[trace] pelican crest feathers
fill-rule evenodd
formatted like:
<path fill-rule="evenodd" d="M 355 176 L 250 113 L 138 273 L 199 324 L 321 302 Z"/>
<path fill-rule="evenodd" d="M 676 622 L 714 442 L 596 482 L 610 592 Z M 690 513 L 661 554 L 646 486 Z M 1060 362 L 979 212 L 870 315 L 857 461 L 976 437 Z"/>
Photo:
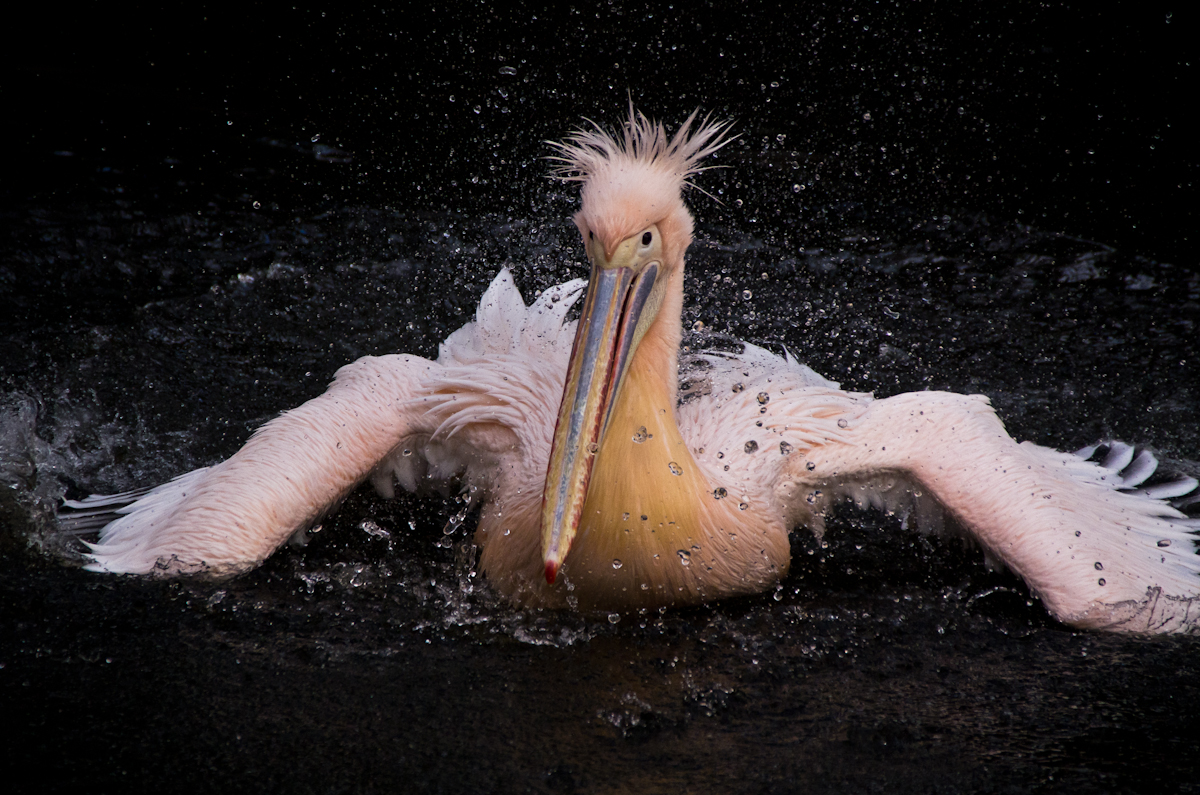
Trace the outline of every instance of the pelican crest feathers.
<path fill-rule="evenodd" d="M 699 109 L 692 112 L 672 137 L 668 135 L 662 123 L 654 121 L 630 106 L 629 117 L 616 135 L 589 119 L 592 129 L 578 129 L 561 141 L 547 142 L 559 153 L 547 158 L 556 164 L 552 174 L 561 180 L 582 182 L 581 207 L 574 220 L 586 237 L 589 230 L 605 241 L 607 249 L 641 228 L 683 208 L 681 195 L 684 188 L 692 187 L 716 199 L 690 181 L 690 177 L 717 166 L 701 166 L 701 162 L 733 140 L 728 134 L 732 121 L 713 121 L 710 115 L 699 121 Z M 684 232 L 689 243 L 691 228 L 689 214 Z"/>

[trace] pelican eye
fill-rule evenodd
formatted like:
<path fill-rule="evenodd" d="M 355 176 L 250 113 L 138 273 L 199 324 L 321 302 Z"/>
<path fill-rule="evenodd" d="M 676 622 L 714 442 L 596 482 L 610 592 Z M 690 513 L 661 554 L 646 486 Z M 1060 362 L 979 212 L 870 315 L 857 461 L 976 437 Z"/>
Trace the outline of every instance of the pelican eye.
<path fill-rule="evenodd" d="M 651 231 L 646 231 L 643 235 L 641 241 L 642 246 L 646 246 L 650 245 L 653 237 Z"/>

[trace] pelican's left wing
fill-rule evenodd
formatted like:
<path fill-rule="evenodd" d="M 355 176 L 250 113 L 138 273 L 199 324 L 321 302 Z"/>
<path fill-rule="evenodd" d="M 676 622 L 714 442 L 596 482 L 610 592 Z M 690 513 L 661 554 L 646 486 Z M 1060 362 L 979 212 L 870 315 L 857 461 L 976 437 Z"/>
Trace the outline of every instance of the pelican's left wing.
<path fill-rule="evenodd" d="M 1022 577 L 1056 618 L 1073 626 L 1135 632 L 1194 632 L 1200 629 L 1200 564 L 1194 534 L 1200 524 L 1166 501 L 1193 491 L 1198 483 L 1187 477 L 1152 488 L 1138 488 L 1157 466 L 1151 455 L 1132 460 L 1133 449 L 1119 444 L 1102 465 L 1086 459 L 1093 451 L 1063 453 L 1027 442 L 1018 444 L 1008 434 L 985 397 L 919 391 L 871 402 L 859 416 L 847 416 L 841 437 L 812 447 L 783 467 L 775 491 L 784 502 L 819 509 L 839 497 L 914 511 L 918 524 L 938 523 L 937 506 L 989 554 Z"/>
<path fill-rule="evenodd" d="M 366 478 L 385 496 L 392 496 L 394 479 L 410 490 L 463 478 L 475 498 L 485 498 L 502 475 L 500 461 L 520 457 L 525 446 L 539 444 L 538 435 L 523 428 L 519 405 L 523 395 L 539 394 L 548 386 L 529 375 L 532 370 L 551 380 L 557 364 L 559 393 L 573 329 L 563 318 L 583 287 L 578 280 L 550 289 L 527 310 L 507 270 L 503 270 L 484 294 L 475 320 L 446 339 L 436 362 L 409 355 L 365 357 L 340 369 L 326 393 L 266 423 L 231 459 L 197 470 L 150 490 L 67 501 L 59 522 L 65 532 L 81 535 L 99 530 L 99 539 L 90 545 L 87 569 L 110 572 L 170 575 L 195 572 L 220 577 L 254 568 L 292 535 L 313 525 Z"/>
<path fill-rule="evenodd" d="M 1186 477 L 1149 487 L 1144 486 L 1158 464 L 1148 452 L 1138 456 L 1127 445 L 1111 444 L 1102 464 L 1090 461 L 1095 447 L 1072 454 L 1012 440 L 985 397 L 921 391 L 875 401 L 869 394 L 846 392 L 797 362 L 748 345 L 741 354 L 695 354 L 687 364 L 702 366 L 687 379 L 711 395 L 707 400 L 690 400 L 686 392 L 679 412 L 697 458 L 744 500 L 771 500 L 788 527 L 807 526 L 821 534 L 824 514 L 841 499 L 890 510 L 924 531 L 956 530 L 976 540 L 989 558 L 1017 572 L 1059 620 L 1074 626 L 1136 632 L 1200 632 L 1200 558 L 1195 551 L 1200 519 L 1190 518 L 1169 501 L 1195 493 L 1197 480 Z"/>

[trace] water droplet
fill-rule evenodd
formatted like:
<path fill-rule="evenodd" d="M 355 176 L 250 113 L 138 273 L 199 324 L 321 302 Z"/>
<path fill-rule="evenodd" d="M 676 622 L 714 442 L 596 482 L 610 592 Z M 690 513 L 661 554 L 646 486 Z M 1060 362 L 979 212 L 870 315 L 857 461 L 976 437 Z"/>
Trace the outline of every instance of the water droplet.
<path fill-rule="evenodd" d="M 732 387 L 732 392 L 739 393 L 744 390 L 744 384 L 740 383 L 735 383 Z"/>
<path fill-rule="evenodd" d="M 815 471 L 816 467 L 815 463 L 809 461 L 805 463 L 806 470 L 811 471 Z"/>
<path fill-rule="evenodd" d="M 1168 539 L 1158 540 L 1157 545 L 1159 547 L 1163 547 L 1163 548 L 1171 546 L 1171 541 Z"/>
<path fill-rule="evenodd" d="M 702 332 L 705 327 L 704 321 L 698 320 L 693 323 L 692 329 L 696 332 Z"/>
<path fill-rule="evenodd" d="M 630 518 L 630 513 L 628 512 L 624 512 L 623 515 L 623 521 L 628 521 Z"/>
<path fill-rule="evenodd" d="M 509 536 L 511 533 L 511 528 L 505 528 L 503 532 L 504 537 L 505 536 Z"/>
<path fill-rule="evenodd" d="M 644 426 L 640 426 L 631 439 L 636 443 L 643 443 L 647 440 L 648 436 L 647 430 Z"/>
<path fill-rule="evenodd" d="M 687 550 L 679 549 L 677 553 L 681 561 L 682 565 L 686 566 L 690 565 L 690 555 L 691 553 Z"/>
<path fill-rule="evenodd" d="M 678 476 L 682 474 L 683 470 L 676 462 L 672 461 L 668 463 L 668 467 L 672 474 Z"/>
<path fill-rule="evenodd" d="M 717 457 L 718 459 L 722 459 L 725 457 L 723 452 L 718 452 Z"/>
<path fill-rule="evenodd" d="M 612 566 L 614 570 L 619 569 L 623 566 L 622 561 L 618 559 L 614 559 L 612 562 Z"/>
<path fill-rule="evenodd" d="M 514 76 L 517 74 L 517 70 L 511 66 L 503 66 L 499 68 L 499 74 L 509 76 Z"/>
<path fill-rule="evenodd" d="M 750 300 L 752 297 L 752 291 L 748 289 L 744 289 L 742 293 L 742 298 L 745 300 Z"/>
<path fill-rule="evenodd" d="M 769 394 L 765 392 L 761 392 L 757 394 L 756 400 L 761 404 L 765 404 L 769 402 L 770 398 Z"/>
<path fill-rule="evenodd" d="M 845 418 L 840 418 L 837 422 L 838 428 L 844 429 L 848 427 L 849 423 Z"/>
<path fill-rule="evenodd" d="M 1103 570 L 1103 566 L 1101 562 L 1097 561 L 1094 565 L 1095 569 L 1099 571 Z"/>
<path fill-rule="evenodd" d="M 714 499 L 722 499 L 727 496 L 727 490 L 723 487 L 718 487 L 713 491 L 713 495 Z"/>
<path fill-rule="evenodd" d="M 609 613 L 607 617 L 609 623 L 614 625 L 620 622 L 620 613 Z"/>
<path fill-rule="evenodd" d="M 1098 580 L 1098 584 L 1101 586 L 1105 586 L 1106 585 L 1106 581 L 1103 577 Z"/>
<path fill-rule="evenodd" d="M 745 453 L 750 454 L 756 452 L 758 448 L 757 441 L 751 440 L 745 443 L 744 448 Z"/>
<path fill-rule="evenodd" d="M 252 207 L 255 209 L 261 209 L 261 204 L 258 200 L 254 201 L 253 200 Z"/>
<path fill-rule="evenodd" d="M 789 455 L 794 449 L 792 445 L 786 441 L 781 441 L 779 446 L 781 455 Z"/>
<path fill-rule="evenodd" d="M 802 190 L 802 186 L 800 184 L 796 183 L 797 184 L 793 184 L 792 188 L 793 192 L 797 193 L 801 191 Z"/>
<path fill-rule="evenodd" d="M 588 452 L 593 454 L 597 453 L 598 449 L 598 444 L 594 442 L 588 444 L 587 447 Z"/>
<path fill-rule="evenodd" d="M 648 516 L 643 514 L 643 515 L 639 516 L 642 521 L 646 521 L 648 520 Z"/>
<path fill-rule="evenodd" d="M 745 511 L 749 506 L 747 502 L 742 501 L 741 503 L 740 501 L 738 506 L 739 510 Z"/>

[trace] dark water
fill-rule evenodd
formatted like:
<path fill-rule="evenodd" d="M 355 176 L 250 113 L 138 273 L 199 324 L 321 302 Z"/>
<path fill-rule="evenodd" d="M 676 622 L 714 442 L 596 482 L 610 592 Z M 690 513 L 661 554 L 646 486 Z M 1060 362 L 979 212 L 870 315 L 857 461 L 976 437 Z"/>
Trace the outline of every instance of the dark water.
<path fill-rule="evenodd" d="M 329 792 L 1167 792 L 1196 790 L 1200 695 L 1195 638 L 1136 639 L 1070 631 L 1054 623 L 1014 577 L 985 570 L 975 550 L 902 530 L 886 516 L 844 508 L 831 523 L 826 545 L 797 533 L 792 573 L 778 592 L 697 609 L 620 618 L 516 611 L 497 602 L 474 572 L 467 525 L 444 534 L 454 497 L 407 497 L 391 502 L 357 491 L 304 549 L 284 549 L 258 571 L 227 583 L 155 583 L 85 574 L 45 552 L 57 497 L 149 485 L 230 455 L 265 419 L 321 392 L 337 367 L 362 355 L 398 351 L 435 355 L 437 342 L 468 319 L 495 270 L 509 263 L 526 294 L 581 273 L 570 189 L 545 180 L 544 145 L 585 116 L 616 120 L 628 97 L 673 123 L 698 104 L 736 119 L 742 136 L 700 180 L 723 204 L 692 195 L 699 237 L 690 255 L 687 320 L 792 353 L 845 387 L 884 395 L 925 388 L 987 393 L 1015 436 L 1069 449 L 1112 436 L 1153 446 L 1173 467 L 1196 475 L 1200 456 L 1200 272 L 1194 250 L 1196 160 L 1182 134 L 1177 97 L 1195 87 L 1177 38 L 1187 19 L 1143 6 L 1111 21 L 1078 9 L 997 6 L 970 19 L 936 6 L 691 11 L 583 4 L 573 10 L 290 12 L 204 10 L 193 17 L 84 18 L 63 31 L 62 59 L 26 58 L 6 84 L 19 162 L 4 184 L 0 309 L 0 696 L 8 738 L 0 747 L 7 774 L 35 791 L 262 790 Z"/>

